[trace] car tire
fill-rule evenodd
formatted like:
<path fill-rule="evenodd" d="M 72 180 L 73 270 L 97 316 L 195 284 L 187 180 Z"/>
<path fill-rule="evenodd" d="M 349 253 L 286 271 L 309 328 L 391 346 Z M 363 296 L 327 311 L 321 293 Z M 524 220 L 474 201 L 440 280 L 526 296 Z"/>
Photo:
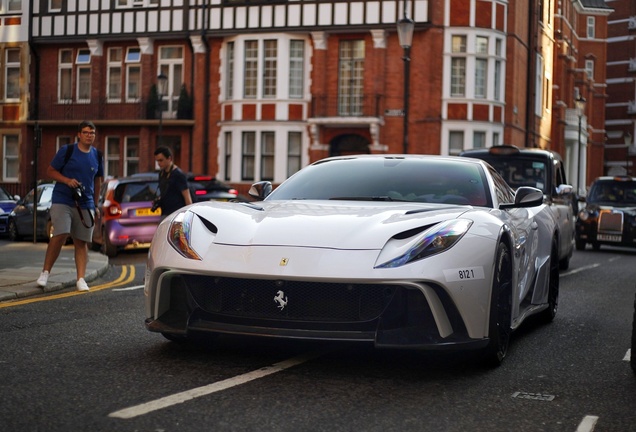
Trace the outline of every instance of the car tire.
<path fill-rule="evenodd" d="M 548 308 L 540 313 L 539 318 L 543 323 L 549 323 L 553 321 L 558 311 L 559 289 L 560 278 L 559 273 L 560 266 L 558 262 L 558 247 L 555 241 L 553 242 L 552 251 L 550 262 L 550 266 L 548 288 Z"/>
<path fill-rule="evenodd" d="M 502 363 L 507 354 L 510 342 L 511 332 L 510 324 L 511 320 L 512 298 L 512 263 L 509 248 L 505 243 L 500 242 L 497 249 L 495 268 L 493 279 L 489 325 L 489 343 L 484 352 L 484 360 L 486 365 L 490 367 L 497 367 Z"/>
<path fill-rule="evenodd" d="M 571 257 L 567 257 L 559 261 L 559 262 L 558 266 L 559 270 L 566 270 L 569 268 L 570 262 Z"/>
<path fill-rule="evenodd" d="M 575 246 L 576 250 L 580 251 L 585 250 L 586 244 L 586 242 L 578 239 L 576 239 L 575 242 Z"/>
<path fill-rule="evenodd" d="M 117 247 L 110 242 L 107 234 L 105 230 L 102 230 L 102 237 L 101 252 L 105 255 L 109 257 L 115 257 L 117 254 Z"/>
<path fill-rule="evenodd" d="M 14 220 L 10 219 L 8 223 L 8 236 L 11 241 L 17 241 L 21 240 L 21 236 L 18 231 L 17 226 Z"/>
<path fill-rule="evenodd" d="M 631 368 L 636 376 L 636 299 L 635 297 L 634 306 L 634 311 L 632 327 L 632 332 L 631 349 L 630 360 Z"/>

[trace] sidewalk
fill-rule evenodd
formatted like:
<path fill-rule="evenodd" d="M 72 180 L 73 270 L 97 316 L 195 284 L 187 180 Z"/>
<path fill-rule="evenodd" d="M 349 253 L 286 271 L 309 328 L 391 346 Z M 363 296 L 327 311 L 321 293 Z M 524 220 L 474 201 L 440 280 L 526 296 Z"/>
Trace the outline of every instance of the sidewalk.
<path fill-rule="evenodd" d="M 74 248 L 72 244 L 64 246 L 51 272 L 47 286 L 44 290 L 35 283 L 41 272 L 47 245 L 43 242 L 34 243 L 30 241 L 13 242 L 2 239 L 0 243 L 0 301 L 13 300 L 64 289 L 74 287 L 77 280 L 74 257 Z M 96 279 L 107 271 L 109 263 L 107 256 L 88 250 L 89 260 L 87 267 L 85 279 L 90 286 L 90 282 Z"/>

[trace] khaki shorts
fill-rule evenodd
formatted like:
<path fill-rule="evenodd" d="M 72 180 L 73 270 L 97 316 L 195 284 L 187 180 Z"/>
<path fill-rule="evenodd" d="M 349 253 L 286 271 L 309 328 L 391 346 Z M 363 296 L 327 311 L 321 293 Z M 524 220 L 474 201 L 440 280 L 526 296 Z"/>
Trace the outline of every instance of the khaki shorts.
<path fill-rule="evenodd" d="M 61 234 L 69 234 L 74 238 L 87 242 L 92 242 L 93 226 L 87 228 L 82 222 L 79 213 L 75 207 L 71 207 L 63 204 L 52 204 L 50 211 L 50 216 L 53 228 L 53 233 L 55 236 Z M 88 226 L 93 225 L 91 216 L 94 218 L 94 213 L 92 210 L 82 209 L 84 221 Z"/>

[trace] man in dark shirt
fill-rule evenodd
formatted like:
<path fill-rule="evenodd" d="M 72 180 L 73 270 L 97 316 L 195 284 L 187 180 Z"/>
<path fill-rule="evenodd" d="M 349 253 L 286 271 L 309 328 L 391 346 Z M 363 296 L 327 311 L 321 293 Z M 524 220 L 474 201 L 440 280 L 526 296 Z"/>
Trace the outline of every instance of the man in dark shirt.
<path fill-rule="evenodd" d="M 185 175 L 173 162 L 173 157 L 172 152 L 169 147 L 161 146 L 154 151 L 155 160 L 160 168 L 159 177 L 159 189 L 160 193 L 159 200 L 159 204 L 162 214 L 162 219 L 170 214 L 186 205 L 192 204 L 192 200 Z"/>

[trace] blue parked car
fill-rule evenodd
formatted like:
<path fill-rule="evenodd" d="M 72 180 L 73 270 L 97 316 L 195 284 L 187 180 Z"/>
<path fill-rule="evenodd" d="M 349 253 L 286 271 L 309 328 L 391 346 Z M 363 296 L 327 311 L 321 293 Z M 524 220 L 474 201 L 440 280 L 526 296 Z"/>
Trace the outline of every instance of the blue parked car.
<path fill-rule="evenodd" d="M 19 199 L 18 195 L 13 196 L 4 188 L 0 187 L 0 234 L 4 235 L 7 233 L 7 229 L 8 215 L 13 209 L 16 205 Z"/>

